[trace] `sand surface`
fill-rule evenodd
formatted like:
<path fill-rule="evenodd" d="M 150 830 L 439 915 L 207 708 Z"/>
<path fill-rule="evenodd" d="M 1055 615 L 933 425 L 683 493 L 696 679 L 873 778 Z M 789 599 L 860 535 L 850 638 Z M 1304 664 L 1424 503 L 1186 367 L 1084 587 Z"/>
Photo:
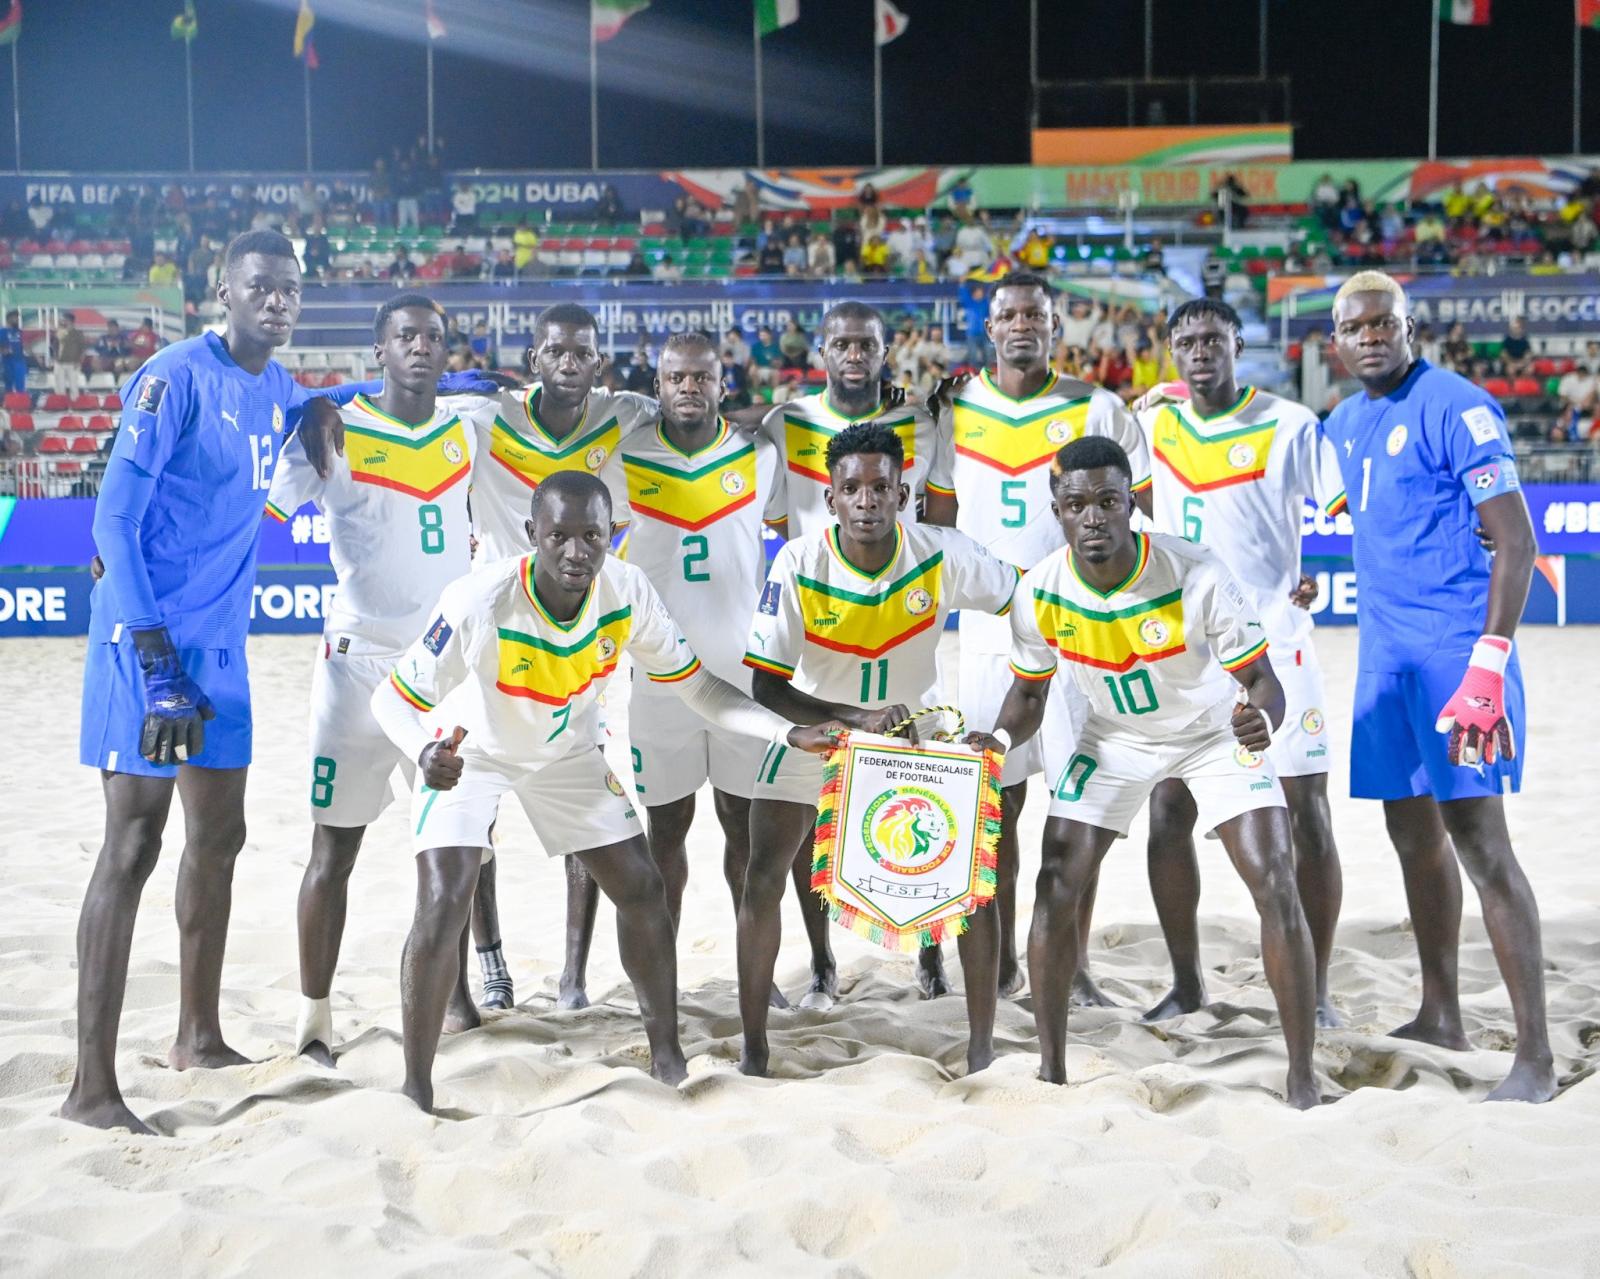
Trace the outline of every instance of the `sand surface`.
<path fill-rule="evenodd" d="M 1212 1007 L 1154 1028 L 1135 1017 L 1166 988 L 1165 957 L 1144 877 L 1142 826 L 1107 859 L 1092 945 L 1100 982 L 1126 1008 L 1073 1012 L 1066 1089 L 1040 1084 L 1028 999 L 1001 1007 L 996 1066 L 963 1079 L 964 1009 L 959 997 L 919 1002 L 910 964 L 835 930 L 845 996 L 831 1012 L 774 1015 L 775 1080 L 739 1076 L 733 928 L 708 801 L 696 822 L 680 951 L 681 1019 L 692 1079 L 675 1092 L 641 1074 L 645 1046 L 604 905 L 589 985 L 597 1007 L 575 1015 L 552 1011 L 563 901 L 559 866 L 537 851 L 520 811 L 505 815 L 499 890 L 520 1007 L 444 1044 L 435 1077 L 446 1118 L 424 1117 L 402 1097 L 397 972 L 415 881 L 399 809 L 368 834 L 332 1004 L 345 1051 L 335 1072 L 284 1055 L 297 1006 L 294 904 L 310 836 L 302 779 L 312 640 L 277 636 L 252 644 L 258 739 L 223 992 L 223 1028 L 255 1066 L 179 1075 L 164 1065 L 178 1006 L 173 890 L 182 838 L 177 812 L 139 919 L 118 1061 L 126 1097 L 165 1138 L 96 1133 L 53 1118 L 74 1069 L 74 922 L 102 831 L 99 778 L 75 763 L 82 641 L 7 641 L 0 690 L 14 728 L 0 784 L 0 1275 L 423 1275 L 453 1264 L 476 1277 L 531 1274 L 1021 1274 L 1406 1276 L 1600 1274 L 1600 1085 L 1590 1079 L 1600 1035 L 1600 786 L 1591 733 L 1600 694 L 1600 635 L 1538 628 L 1522 636 L 1532 726 L 1528 789 L 1509 806 L 1513 832 L 1543 909 L 1553 1042 L 1564 1092 L 1548 1107 L 1474 1105 L 1508 1067 L 1512 1020 L 1470 889 L 1460 967 L 1473 1052 L 1450 1053 L 1383 1038 L 1415 1008 L 1417 968 L 1401 886 L 1376 805 L 1348 801 L 1342 744 L 1331 785 L 1347 887 L 1332 982 L 1348 1028 L 1319 1035 L 1316 1067 L 1334 1104 L 1300 1116 L 1276 1100 L 1285 1064 L 1249 901 L 1214 842 L 1205 846 L 1204 940 Z M 1347 723 L 1355 635 L 1320 633 L 1335 733 Z M 803 938 L 790 900 L 779 978 L 793 992 L 804 978 Z M 1030 910 L 1037 853 L 1025 854 L 1021 909 Z M 1035 849 L 1043 806 L 1036 795 L 1023 836 Z"/>

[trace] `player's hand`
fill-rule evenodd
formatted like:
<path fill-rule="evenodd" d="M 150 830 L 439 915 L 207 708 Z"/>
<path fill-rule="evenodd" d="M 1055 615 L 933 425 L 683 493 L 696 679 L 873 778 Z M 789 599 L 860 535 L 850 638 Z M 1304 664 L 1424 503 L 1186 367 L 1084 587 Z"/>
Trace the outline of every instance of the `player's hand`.
<path fill-rule="evenodd" d="M 345 438 L 343 420 L 334 401 L 324 396 L 314 396 L 306 401 L 297 431 L 308 461 L 321 479 L 325 480 L 331 477 L 334 457 L 344 455 Z"/>
<path fill-rule="evenodd" d="M 522 382 L 511 375 L 492 370 L 468 369 L 443 373 L 439 379 L 435 389 L 439 395 L 497 395 L 501 390 L 522 388 Z"/>
<path fill-rule="evenodd" d="M 851 726 L 863 732 L 879 735 L 888 735 L 891 729 L 909 720 L 903 733 L 914 745 L 918 740 L 915 723 L 909 708 L 903 704 L 896 704 L 874 711 L 860 711 L 855 713 L 849 722 Z"/>
<path fill-rule="evenodd" d="M 1315 578 L 1310 575 L 1302 573 L 1295 587 L 1289 594 L 1289 600 L 1296 607 L 1309 610 L 1319 595 L 1319 588 Z"/>
<path fill-rule="evenodd" d="M 969 372 L 944 377 L 938 381 L 926 399 L 926 406 L 929 413 L 935 417 L 950 407 L 955 396 L 961 391 L 974 375 Z"/>
<path fill-rule="evenodd" d="M 1497 543 L 1491 534 L 1482 526 L 1478 524 L 1473 531 L 1481 548 L 1488 554 L 1494 554 L 1497 549 Z"/>
<path fill-rule="evenodd" d="M 146 712 L 141 734 L 140 753 L 147 761 L 159 765 L 175 765 L 200 754 L 204 747 L 204 723 L 216 717 L 212 702 L 184 671 L 166 626 L 131 631 L 144 679 Z"/>
<path fill-rule="evenodd" d="M 418 763 L 425 785 L 434 790 L 441 791 L 453 789 L 462 775 L 464 764 L 459 755 L 459 747 L 466 734 L 466 730 L 457 725 L 449 738 L 430 742 L 419 755 Z"/>
<path fill-rule="evenodd" d="M 786 739 L 788 745 L 808 753 L 826 754 L 840 746 L 840 739 L 848 730 L 847 726 L 839 720 L 829 720 L 813 725 L 798 725 L 790 729 Z"/>
<path fill-rule="evenodd" d="M 106 571 L 104 563 L 101 557 L 97 554 L 91 558 L 89 565 L 92 580 L 96 582 L 100 581 L 104 576 Z"/>
<path fill-rule="evenodd" d="M 1510 642 L 1496 637 L 1485 637 L 1477 642 L 1461 684 L 1440 712 L 1436 724 L 1437 731 L 1449 734 L 1448 753 L 1451 764 L 1471 767 L 1494 764 L 1498 758 L 1515 758 L 1515 742 L 1511 724 L 1505 707 L 1504 684 L 1504 667 L 1510 653 Z"/>
<path fill-rule="evenodd" d="M 907 389 L 901 386 L 891 383 L 883 389 L 880 404 L 881 411 L 893 411 L 904 406 L 908 398 Z"/>
<path fill-rule="evenodd" d="M 1167 404 L 1187 403 L 1191 395 L 1185 382 L 1177 381 L 1157 384 L 1133 402 L 1131 409 L 1136 412 L 1157 408 Z"/>
<path fill-rule="evenodd" d="M 989 733 L 973 731 L 968 733 L 961 739 L 961 743 L 976 751 L 983 752 L 991 752 L 1003 757 L 1007 753 L 1007 749 L 998 738 Z"/>
<path fill-rule="evenodd" d="M 1265 711 L 1244 701 L 1235 706 L 1232 714 L 1230 726 L 1237 741 L 1248 750 L 1256 754 L 1264 754 L 1271 744 L 1271 725 Z"/>

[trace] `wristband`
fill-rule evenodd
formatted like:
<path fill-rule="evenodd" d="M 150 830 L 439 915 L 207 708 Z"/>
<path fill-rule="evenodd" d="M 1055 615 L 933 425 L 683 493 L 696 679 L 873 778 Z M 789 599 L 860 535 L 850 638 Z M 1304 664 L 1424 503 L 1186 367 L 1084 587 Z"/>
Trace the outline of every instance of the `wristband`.
<path fill-rule="evenodd" d="M 1004 750 L 1008 752 L 1012 745 L 1012 738 L 1008 731 L 1002 728 L 996 727 L 991 734 L 996 740 L 1000 741 Z"/>
<path fill-rule="evenodd" d="M 1498 676 L 1504 675 L 1513 647 L 1512 640 L 1503 637 L 1485 634 L 1475 642 L 1469 661 L 1469 666 L 1487 670 Z"/>

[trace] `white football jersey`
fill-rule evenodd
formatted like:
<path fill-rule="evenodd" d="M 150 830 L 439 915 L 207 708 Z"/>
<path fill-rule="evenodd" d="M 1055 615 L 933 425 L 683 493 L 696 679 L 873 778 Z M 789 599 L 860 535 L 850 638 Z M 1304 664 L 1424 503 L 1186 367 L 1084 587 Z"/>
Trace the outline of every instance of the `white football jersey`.
<path fill-rule="evenodd" d="M 598 386 L 590 392 L 580 423 L 566 436 L 556 439 L 541 422 L 538 409 L 543 387 L 537 383 L 525 388 L 507 390 L 471 415 L 483 461 L 474 480 L 473 518 L 480 563 L 526 554 L 531 549 L 525 527 L 530 511 L 532 492 L 541 481 L 557 471 L 577 470 L 600 476 L 622 441 L 640 427 L 655 422 L 659 412 L 657 400 L 627 392 L 613 392 Z M 613 505 L 621 503 L 622 493 L 612 491 Z"/>
<path fill-rule="evenodd" d="M 448 585 L 432 611 L 433 622 L 401 658 L 389 678 L 392 690 L 446 731 L 458 724 L 468 730 L 462 750 L 517 767 L 535 768 L 584 747 L 602 744 L 595 707 L 625 650 L 651 681 L 670 683 L 691 677 L 701 666 L 642 571 L 609 555 L 574 620 L 564 623 L 554 620 L 539 602 L 534 589 L 534 555 L 488 564 Z"/>
<path fill-rule="evenodd" d="M 338 636 L 344 652 L 399 653 L 420 636 L 443 587 L 470 570 L 468 495 L 477 447 L 473 430 L 453 411 L 462 405 L 438 406 L 429 421 L 412 426 L 386 415 L 370 400 L 360 395 L 339 409 L 345 430 L 345 455 L 334 457 L 331 476 L 324 482 L 308 461 L 298 434 L 284 447 L 275 469 L 267 503 L 267 515 L 285 522 L 308 500 L 328 516 L 331 561 L 339 583 L 323 630 L 328 637 Z"/>
<path fill-rule="evenodd" d="M 1314 627 L 1309 613 L 1288 600 L 1301 572 L 1300 544 L 1307 497 L 1333 515 L 1345 509 L 1343 486 L 1332 444 L 1319 434 L 1317 417 L 1305 405 L 1248 387 L 1233 408 L 1211 418 L 1202 417 L 1189 403 L 1167 404 L 1139 414 L 1156 461 L 1153 506 L 1155 528 L 1213 548 L 1243 586 L 1272 642 L 1289 648 L 1304 644 Z"/>
<path fill-rule="evenodd" d="M 1129 454 L 1136 493 L 1151 484 L 1149 452 L 1136 420 L 1117 395 L 1084 382 L 1052 374 L 1038 393 L 1020 400 L 1004 395 L 987 370 L 964 385 L 940 419 L 940 433 L 950 447 L 958 510 L 956 526 L 998 556 L 1026 571 L 1066 543 L 1052 508 L 1051 474 L 1054 456 L 1066 443 L 1090 435 L 1110 437 Z M 967 614 L 961 620 L 963 652 L 1004 654 L 1010 650 L 1010 627 L 983 614 Z"/>
<path fill-rule="evenodd" d="M 1137 533 L 1137 562 L 1125 581 L 1104 593 L 1080 579 L 1068 547 L 1054 553 L 1022 577 L 1011 618 L 1013 673 L 1027 680 L 1049 680 L 1060 665 L 1087 699 L 1091 716 L 1113 722 L 1119 731 L 1166 740 L 1192 731 L 1202 736 L 1228 722 L 1239 685 L 1228 675 L 1264 655 L 1269 645 L 1249 599 L 1219 559 L 1208 549 L 1165 534 Z"/>
<path fill-rule="evenodd" d="M 784 482 L 776 449 L 764 436 L 751 440 L 720 422 L 718 436 L 693 454 L 682 452 L 668 437 L 664 423 L 627 437 L 611 466 L 619 470 L 628 508 L 615 517 L 630 524 L 621 554 L 645 573 L 697 654 L 713 674 L 749 693 L 750 671 L 743 665 L 744 643 L 766 574 L 763 521 L 780 521 L 784 515 Z"/>
<path fill-rule="evenodd" d="M 835 522 L 827 507 L 823 492 L 831 485 L 825 455 L 832 437 L 857 422 L 878 421 L 896 431 L 904 449 L 903 480 L 911 489 L 911 498 L 900 517 L 903 523 L 917 523 L 915 504 L 929 489 L 948 494 L 952 489 L 949 452 L 941 443 L 932 418 L 922 407 L 909 404 L 893 410 L 876 409 L 856 419 L 839 414 L 830 407 L 826 390 L 781 404 L 768 415 L 762 426 L 778 449 L 786 469 L 789 537 L 800 537 L 823 532 Z"/>
<path fill-rule="evenodd" d="M 867 573 L 853 566 L 840 550 L 837 526 L 786 543 L 775 558 L 751 627 L 745 663 L 789 680 L 802 692 L 828 702 L 877 707 L 902 702 L 915 709 L 937 698 L 936 650 L 949 611 L 968 607 L 1003 614 L 1010 606 L 1018 571 L 954 529 L 901 523 L 895 555 L 879 573 Z"/>

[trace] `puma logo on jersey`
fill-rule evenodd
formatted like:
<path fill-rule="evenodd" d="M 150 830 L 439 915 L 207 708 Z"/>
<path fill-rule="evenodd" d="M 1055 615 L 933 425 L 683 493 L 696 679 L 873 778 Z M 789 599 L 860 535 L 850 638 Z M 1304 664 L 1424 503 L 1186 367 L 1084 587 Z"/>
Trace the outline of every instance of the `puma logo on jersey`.
<path fill-rule="evenodd" d="M 813 626 L 817 628 L 831 627 L 837 625 L 840 620 L 838 613 L 830 611 L 815 617 L 812 622 Z"/>
<path fill-rule="evenodd" d="M 144 432 L 144 428 L 129 426 L 127 429 L 136 446 L 140 437 Z"/>
<path fill-rule="evenodd" d="M 514 675 L 523 673 L 531 669 L 532 664 L 529 659 L 524 658 L 518 660 L 512 667 L 510 673 Z"/>
<path fill-rule="evenodd" d="M 237 420 L 237 414 L 231 414 L 226 411 L 220 411 L 220 415 L 224 421 L 228 422 L 237 432 L 239 428 Z"/>

